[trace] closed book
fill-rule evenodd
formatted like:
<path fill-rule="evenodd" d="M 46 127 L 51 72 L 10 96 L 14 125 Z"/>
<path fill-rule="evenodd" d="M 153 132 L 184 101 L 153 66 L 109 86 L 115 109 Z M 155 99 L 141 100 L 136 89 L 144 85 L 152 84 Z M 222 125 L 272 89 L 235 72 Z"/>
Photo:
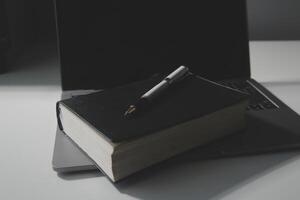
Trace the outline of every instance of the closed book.
<path fill-rule="evenodd" d="M 72 141 L 95 162 L 96 166 L 114 182 L 126 177 L 147 167 L 206 143 L 245 128 L 245 111 L 248 104 L 248 96 L 245 94 L 199 77 L 191 76 L 176 84 L 152 103 L 150 107 L 138 115 L 130 118 L 124 116 L 124 113 L 130 104 L 134 103 L 140 96 L 162 80 L 159 77 L 140 82 L 133 83 L 125 86 L 114 88 L 91 94 L 79 96 L 57 102 L 57 114 L 59 126 Z"/>

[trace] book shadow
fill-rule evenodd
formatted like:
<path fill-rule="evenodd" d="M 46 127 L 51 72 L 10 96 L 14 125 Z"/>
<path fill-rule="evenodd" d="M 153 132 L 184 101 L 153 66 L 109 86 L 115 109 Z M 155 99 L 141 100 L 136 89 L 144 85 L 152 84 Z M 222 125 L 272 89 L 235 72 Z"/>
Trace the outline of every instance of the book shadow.
<path fill-rule="evenodd" d="M 277 144 L 277 141 L 292 140 L 298 140 L 298 137 L 285 136 L 281 135 L 286 132 L 287 127 L 283 125 L 274 126 L 268 119 L 262 120 L 258 118 L 256 119 L 262 122 L 261 126 L 270 128 L 264 133 L 266 137 L 262 137 L 261 132 L 256 132 L 250 131 L 249 137 L 243 137 L 231 136 L 237 139 L 231 140 L 229 143 L 217 142 L 214 145 L 210 144 L 211 149 L 203 149 L 200 147 L 145 169 L 118 182 L 113 185 L 119 192 L 139 199 L 149 200 L 156 199 L 197 199 L 218 199 L 251 183 L 258 179 L 267 175 L 299 159 L 300 155 L 299 151 L 274 153 L 253 156 L 249 155 L 241 157 L 237 154 L 238 157 L 231 157 L 215 159 L 207 159 L 207 154 L 211 158 L 213 150 L 219 149 L 218 145 L 223 144 L 227 144 L 229 148 L 225 148 L 228 150 L 237 149 L 252 150 L 247 147 L 262 147 Z M 58 176 L 66 180 L 74 180 L 98 177 L 103 176 L 100 171 L 90 171 L 75 173 L 60 173 Z M 247 146 L 235 146 L 230 144 L 242 144 L 245 139 Z M 278 132 L 279 136 L 274 129 L 283 130 Z M 268 140 L 273 137 L 272 141 Z"/>
<path fill-rule="evenodd" d="M 209 160 L 203 158 L 199 159 L 187 159 L 183 156 L 179 156 L 159 164 L 155 165 L 114 184 L 115 188 L 121 193 L 140 199 L 148 200 L 157 199 L 175 199 L 218 199 L 223 197 L 232 192 L 237 190 L 261 177 L 263 177 L 291 163 L 300 158 L 299 152 L 287 152 L 276 154 L 268 154 L 257 156 L 248 156 L 244 157 L 228 158 Z M 97 170 L 88 170 L 90 171 L 58 173 L 59 178 L 70 181 L 91 178 L 95 178 L 105 176 Z"/>
<path fill-rule="evenodd" d="M 287 135 L 285 123 L 274 125 L 271 120 L 267 119 L 262 120 L 257 116 L 251 116 L 252 123 L 256 125 L 256 128 L 262 126 L 264 131 L 251 130 L 243 132 L 244 136 L 238 133 L 228 137 L 232 137 L 230 140 L 226 139 L 212 143 L 204 147 L 200 147 L 166 161 L 127 178 L 115 184 L 115 186 L 120 192 L 137 198 L 146 200 L 157 199 L 171 199 L 175 200 L 180 199 L 219 199 L 234 191 L 291 163 L 300 158 L 300 152 L 290 149 L 283 152 L 283 149 L 276 149 L 266 147 L 272 147 L 276 144 L 286 143 L 291 144 L 291 140 L 299 141 L 299 137 L 292 134 Z M 235 152 L 236 157 L 232 157 L 213 159 L 214 153 L 216 149 L 223 149 L 229 152 Z M 263 154 L 259 155 L 251 156 L 252 153 L 261 152 L 256 149 L 260 149 Z M 217 152 L 214 157 L 220 157 Z M 273 153 L 280 151 L 280 153 Z"/>
<path fill-rule="evenodd" d="M 135 198 L 148 200 L 155 199 L 175 199 L 218 199 L 254 181 L 259 178 L 264 176 L 294 161 L 299 157 L 299 153 L 294 152 L 290 153 L 256 156 L 249 156 L 241 158 L 231 158 L 214 160 L 183 162 L 169 163 L 157 165 L 149 169 L 143 171 L 115 184 L 115 186 L 121 193 L 135 197 Z"/>

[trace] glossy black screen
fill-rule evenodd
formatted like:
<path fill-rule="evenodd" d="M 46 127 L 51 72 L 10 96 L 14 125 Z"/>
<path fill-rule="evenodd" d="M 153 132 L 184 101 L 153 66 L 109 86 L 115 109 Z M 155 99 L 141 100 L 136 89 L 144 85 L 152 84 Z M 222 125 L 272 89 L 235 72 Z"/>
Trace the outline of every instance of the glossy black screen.
<path fill-rule="evenodd" d="M 157 73 L 167 73 L 182 65 L 186 65 L 196 74 L 214 80 L 242 77 L 248 77 L 250 73 L 247 30 L 246 7 L 244 0 L 218 1 L 164 0 L 71 0 L 56 0 L 56 8 L 63 87 L 65 89 L 98 88 L 106 88 L 143 79 Z"/>

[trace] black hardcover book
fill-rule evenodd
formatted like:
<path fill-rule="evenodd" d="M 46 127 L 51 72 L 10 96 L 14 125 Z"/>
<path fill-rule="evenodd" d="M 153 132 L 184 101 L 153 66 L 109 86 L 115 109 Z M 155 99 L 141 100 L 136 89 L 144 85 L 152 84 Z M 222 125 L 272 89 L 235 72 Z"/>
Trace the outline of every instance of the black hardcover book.
<path fill-rule="evenodd" d="M 135 117 L 129 118 L 124 117 L 124 113 L 128 106 L 133 103 L 144 93 L 160 81 L 160 77 L 154 78 L 144 81 L 87 95 L 75 97 L 57 102 L 57 113 L 59 126 L 95 163 L 112 181 L 116 181 L 142 169 L 193 148 L 242 129 L 245 125 L 244 116 L 248 100 L 247 95 L 195 76 L 191 76 L 176 84 L 146 110 Z"/>

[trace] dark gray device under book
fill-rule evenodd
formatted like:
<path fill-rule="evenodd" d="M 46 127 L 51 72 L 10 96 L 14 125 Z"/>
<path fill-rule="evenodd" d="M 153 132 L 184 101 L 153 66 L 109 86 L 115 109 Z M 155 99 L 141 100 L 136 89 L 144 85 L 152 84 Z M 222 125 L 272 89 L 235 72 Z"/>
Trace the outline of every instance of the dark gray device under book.
<path fill-rule="evenodd" d="M 178 157 L 189 160 L 216 158 L 300 149 L 300 117 L 296 113 L 260 84 L 251 78 L 250 69 L 246 9 L 246 0 L 218 1 L 197 1 L 191 2 L 168 0 L 162 1 L 154 0 L 150 2 L 134 0 L 126 1 L 100 1 L 88 2 L 81 0 L 74 0 L 71 4 L 66 0 L 58 0 L 56 4 L 56 10 L 62 79 L 63 98 L 67 98 L 78 94 L 87 89 L 97 90 L 120 86 L 128 83 L 146 79 L 156 74 L 166 75 L 177 67 L 183 65 L 187 66 L 194 73 L 233 88 L 241 90 L 250 94 L 250 103 L 247 113 L 248 129 L 194 150 L 188 154 L 184 154 Z M 53 158 L 53 167 L 56 171 L 61 172 L 96 169 L 93 164 L 62 132 L 57 130 Z"/>

